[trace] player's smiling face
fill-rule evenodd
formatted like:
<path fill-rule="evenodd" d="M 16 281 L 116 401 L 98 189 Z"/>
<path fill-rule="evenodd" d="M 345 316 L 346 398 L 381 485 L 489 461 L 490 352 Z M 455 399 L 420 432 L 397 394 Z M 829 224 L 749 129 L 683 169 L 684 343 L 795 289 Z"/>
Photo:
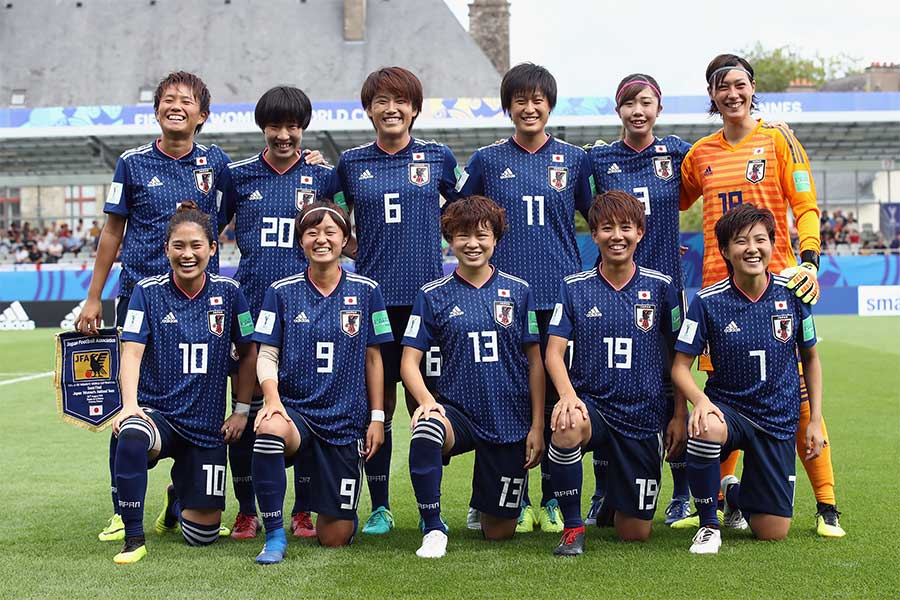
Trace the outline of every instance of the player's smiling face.
<path fill-rule="evenodd" d="M 512 96 L 509 112 L 517 134 L 531 136 L 543 133 L 549 118 L 551 109 L 548 101 L 542 90 L 536 90 L 529 92 L 517 92 Z"/>
<path fill-rule="evenodd" d="M 160 98 L 160 102 L 155 114 L 165 137 L 177 137 L 193 136 L 198 126 L 205 122 L 209 113 L 201 112 L 199 103 L 194 96 L 190 87 L 185 85 L 171 85 L 164 90 Z"/>
<path fill-rule="evenodd" d="M 657 96 L 649 87 L 645 87 L 633 98 L 622 103 L 617 112 L 626 130 L 627 136 L 639 137 L 651 134 L 659 113 L 662 109 Z"/>
<path fill-rule="evenodd" d="M 181 288 L 191 287 L 186 284 L 197 278 L 202 277 L 211 257 L 216 253 L 216 242 L 210 242 L 207 234 L 199 224 L 192 222 L 183 222 L 174 228 L 165 248 L 167 257 Z"/>
<path fill-rule="evenodd" d="M 772 242 L 766 229 L 762 223 L 757 223 L 752 226 L 741 231 L 730 240 L 726 249 L 720 253 L 732 266 L 736 275 L 747 277 L 753 277 L 765 274 L 771 259 L 772 251 Z"/>
<path fill-rule="evenodd" d="M 631 263 L 637 246 L 643 236 L 643 230 L 630 221 L 622 222 L 603 221 L 592 234 L 593 240 L 598 247 L 602 262 L 608 265 L 622 265 Z"/>
<path fill-rule="evenodd" d="M 470 271 L 480 269 L 488 266 L 497 244 L 493 231 L 488 224 L 483 223 L 473 230 L 456 232 L 450 241 L 450 245 L 454 255 L 458 259 L 460 266 Z"/>
<path fill-rule="evenodd" d="M 409 99 L 387 92 L 379 91 L 375 96 L 366 112 L 373 124 L 378 134 L 390 137 L 397 137 L 408 135 L 414 119 L 418 115 Z"/>
<path fill-rule="evenodd" d="M 755 92 L 755 86 L 750 80 L 749 76 L 742 70 L 732 69 L 726 73 L 714 89 L 708 88 L 709 94 L 723 118 L 736 121 L 745 119 L 749 117 L 752 104 L 752 98 Z"/>
<path fill-rule="evenodd" d="M 332 263 L 337 266 L 342 250 L 348 241 L 344 236 L 343 232 L 331 215 L 326 213 L 318 225 L 305 227 L 300 241 L 302 248 L 310 263 L 319 266 L 327 266 Z"/>
<path fill-rule="evenodd" d="M 288 161 L 293 161 L 296 157 L 301 145 L 303 132 L 298 123 L 291 122 L 276 124 L 269 124 L 265 126 L 264 133 L 269 157 L 277 160 Z"/>

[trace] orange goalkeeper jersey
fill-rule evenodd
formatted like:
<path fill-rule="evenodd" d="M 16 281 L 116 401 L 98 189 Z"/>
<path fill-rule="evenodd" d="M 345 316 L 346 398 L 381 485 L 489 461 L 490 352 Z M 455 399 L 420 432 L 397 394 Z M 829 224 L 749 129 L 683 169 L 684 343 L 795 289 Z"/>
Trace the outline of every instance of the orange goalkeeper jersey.
<path fill-rule="evenodd" d="M 719 251 L 714 229 L 716 221 L 729 209 L 742 203 L 752 203 L 757 207 L 770 209 L 775 216 L 776 238 L 769 270 L 776 273 L 797 263 L 790 244 L 787 213 L 789 206 L 793 213 L 800 237 L 800 249 L 820 252 L 819 213 L 813 179 L 805 150 L 789 131 L 782 127 L 764 127 L 761 119 L 753 132 L 736 146 L 726 141 L 723 130 L 697 141 L 683 160 L 681 209 L 686 210 L 702 195 L 703 211 L 704 253 L 701 285 L 705 287 L 728 276 L 726 264 Z"/>

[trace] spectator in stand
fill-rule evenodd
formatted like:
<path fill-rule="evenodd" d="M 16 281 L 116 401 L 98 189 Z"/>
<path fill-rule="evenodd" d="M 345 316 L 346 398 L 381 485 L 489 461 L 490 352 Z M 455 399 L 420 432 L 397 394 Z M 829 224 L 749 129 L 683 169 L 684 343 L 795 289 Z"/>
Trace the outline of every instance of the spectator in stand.
<path fill-rule="evenodd" d="M 98 224 L 98 220 L 93 220 L 92 225 L 88 233 L 88 238 L 92 245 L 92 256 L 96 255 L 97 246 L 99 241 L 99 237 L 101 230 Z"/>
<path fill-rule="evenodd" d="M 28 254 L 28 262 L 32 264 L 40 264 L 43 262 L 44 256 L 43 252 L 38 248 L 38 244 L 34 241 L 26 242 L 26 247 Z"/>
<path fill-rule="evenodd" d="M 900 228 L 895 233 L 895 237 L 892 241 L 889 248 L 890 248 L 891 253 L 896 254 L 900 254 Z"/>
<path fill-rule="evenodd" d="M 855 217 L 853 212 L 849 212 L 846 219 L 845 225 L 849 226 L 852 225 L 856 226 L 858 229 L 858 221 Z"/>
<path fill-rule="evenodd" d="M 852 245 L 856 244 L 860 244 L 861 240 L 859 230 L 854 226 L 850 226 L 849 220 L 843 230 L 848 232 L 847 236 L 848 242 Z"/>
<path fill-rule="evenodd" d="M 15 260 L 16 264 L 25 264 L 29 263 L 29 251 L 24 245 L 20 245 L 15 254 Z"/>
<path fill-rule="evenodd" d="M 61 258 L 64 252 L 64 247 L 61 240 L 66 238 L 57 238 L 50 242 L 47 246 L 45 262 L 48 264 L 57 263 Z"/>
<path fill-rule="evenodd" d="M 889 248 L 884 238 L 883 234 L 879 232 L 877 235 L 876 240 L 871 244 L 870 248 L 875 252 L 872 253 L 882 254 L 886 254 Z"/>
<path fill-rule="evenodd" d="M 849 243 L 848 238 L 848 234 L 847 230 L 842 227 L 838 230 L 836 225 L 836 236 L 835 240 L 838 247 L 842 246 L 848 246 Z"/>
<path fill-rule="evenodd" d="M 830 225 L 831 221 L 827 211 L 823 210 L 821 213 L 820 218 L 820 226 L 823 227 L 826 225 Z"/>
<path fill-rule="evenodd" d="M 842 210 L 835 210 L 833 213 L 833 217 L 834 225 L 835 229 L 843 229 L 846 223 L 846 219 L 843 215 Z"/>

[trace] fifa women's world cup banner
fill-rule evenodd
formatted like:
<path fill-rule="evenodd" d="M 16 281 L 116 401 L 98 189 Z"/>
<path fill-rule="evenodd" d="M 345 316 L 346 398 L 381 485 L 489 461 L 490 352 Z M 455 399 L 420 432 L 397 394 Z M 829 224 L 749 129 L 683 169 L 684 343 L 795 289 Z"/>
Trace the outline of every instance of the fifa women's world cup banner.
<path fill-rule="evenodd" d="M 108 426 L 121 409 L 122 405 L 119 385 L 120 343 L 117 329 L 100 329 L 97 335 L 90 336 L 72 331 L 56 334 L 56 365 L 55 384 L 57 391 L 57 404 L 60 415 L 66 421 L 92 431 L 100 431 Z"/>

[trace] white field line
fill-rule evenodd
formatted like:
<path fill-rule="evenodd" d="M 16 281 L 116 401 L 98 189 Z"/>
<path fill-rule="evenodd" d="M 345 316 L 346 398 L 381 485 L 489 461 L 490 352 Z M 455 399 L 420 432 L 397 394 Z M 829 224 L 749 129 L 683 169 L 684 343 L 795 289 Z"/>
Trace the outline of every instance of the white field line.
<path fill-rule="evenodd" d="M 0 386 L 8 385 L 31 380 L 51 376 L 54 374 L 54 371 L 50 371 L 48 372 L 40 373 L 12 379 L 4 381 L 0 381 Z"/>

